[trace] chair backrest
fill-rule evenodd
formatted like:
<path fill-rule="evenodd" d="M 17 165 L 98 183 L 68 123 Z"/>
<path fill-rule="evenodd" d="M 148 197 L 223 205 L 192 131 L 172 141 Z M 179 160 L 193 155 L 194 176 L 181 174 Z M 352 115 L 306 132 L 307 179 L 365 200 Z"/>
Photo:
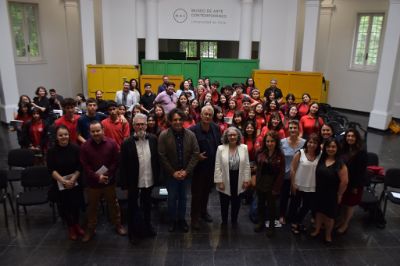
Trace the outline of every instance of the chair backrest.
<path fill-rule="evenodd" d="M 34 163 L 34 153 L 32 150 L 28 149 L 14 149 L 9 151 L 8 156 L 8 165 L 11 167 L 25 167 L 32 166 Z"/>
<path fill-rule="evenodd" d="M 8 182 L 7 175 L 7 171 L 2 169 L 1 171 L 0 169 L 0 191 L 4 189 L 6 190 L 7 188 L 7 180 Z"/>
<path fill-rule="evenodd" d="M 32 166 L 24 169 L 21 174 L 21 184 L 24 188 L 41 187 L 45 187 L 50 185 L 51 183 L 51 177 L 47 167 L 45 166 Z"/>
<path fill-rule="evenodd" d="M 367 155 L 367 165 L 370 166 L 379 166 L 379 158 L 377 154 L 372 152 L 368 152 Z"/>
<path fill-rule="evenodd" d="M 387 187 L 400 188 L 400 168 L 391 168 L 387 170 L 385 175 L 384 180 L 385 187 Z"/>

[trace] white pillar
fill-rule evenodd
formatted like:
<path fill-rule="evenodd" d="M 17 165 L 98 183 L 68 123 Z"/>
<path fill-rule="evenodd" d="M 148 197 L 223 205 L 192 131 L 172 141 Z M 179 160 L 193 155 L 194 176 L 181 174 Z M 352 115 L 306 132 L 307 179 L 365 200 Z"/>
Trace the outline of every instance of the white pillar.
<path fill-rule="evenodd" d="M 146 29 L 145 52 L 145 58 L 149 60 L 158 60 L 159 58 L 158 32 L 158 0 L 146 0 Z"/>
<path fill-rule="evenodd" d="M 74 97 L 78 93 L 82 92 L 82 74 L 80 70 L 81 66 L 82 56 L 81 33 L 80 28 L 79 9 L 77 0 L 65 0 L 64 6 L 65 8 L 65 19 L 66 31 L 68 54 L 71 55 L 67 57 L 67 62 L 68 82 L 67 84 L 69 93 L 64 96 L 70 97 Z"/>
<path fill-rule="evenodd" d="M 301 71 L 315 71 L 315 62 L 316 48 L 318 28 L 320 13 L 320 0 L 306 0 L 305 5 L 305 16 L 304 33 L 302 51 L 302 56 Z"/>
<path fill-rule="evenodd" d="M 294 70 L 295 66 L 296 52 L 296 40 L 299 6 L 299 0 L 290 0 L 286 1 L 278 0 L 263 0 L 262 5 L 262 10 L 261 33 L 259 53 L 260 65 L 260 69 L 277 70 Z M 275 26 L 279 24 L 279 27 Z"/>
<path fill-rule="evenodd" d="M 102 28 L 103 58 L 105 64 L 129 64 L 138 65 L 138 48 L 136 24 L 136 0 L 102 0 Z"/>
<path fill-rule="evenodd" d="M 87 79 L 87 70 L 86 66 L 89 64 L 96 64 L 96 52 L 95 35 L 94 12 L 94 7 L 93 0 L 80 0 L 80 13 L 82 44 L 82 66 L 81 64 L 83 80 L 82 82 L 83 84 L 83 92 L 85 96 L 88 96 Z"/>
<path fill-rule="evenodd" d="M 398 56 L 400 40 L 400 0 L 390 0 L 385 32 L 382 52 L 375 96 L 374 100 L 373 109 L 371 112 L 369 120 L 369 127 L 382 130 L 386 130 L 393 115 L 389 112 L 390 109 L 392 90 L 394 86 L 394 79 L 396 64 L 396 59 Z"/>
<path fill-rule="evenodd" d="M 0 0 L 0 35 L 2 40 L 0 42 L 0 120 L 7 123 L 13 119 L 13 112 L 17 106 L 19 95 L 16 72 L 14 55 L 13 42 L 8 11 L 8 0 Z"/>
<path fill-rule="evenodd" d="M 326 73 L 327 71 L 328 56 L 326 52 L 330 50 L 330 46 L 331 44 L 330 40 L 331 36 L 332 21 L 332 17 L 335 6 L 333 3 L 334 0 L 325 0 L 321 2 L 320 11 L 320 16 L 317 37 L 316 54 L 315 65 L 314 70 L 320 72 Z"/>
<path fill-rule="evenodd" d="M 240 29 L 239 50 L 239 54 L 238 58 L 241 59 L 251 59 L 252 45 L 252 18 L 253 18 L 252 14 L 253 0 L 241 0 L 241 12 Z"/>

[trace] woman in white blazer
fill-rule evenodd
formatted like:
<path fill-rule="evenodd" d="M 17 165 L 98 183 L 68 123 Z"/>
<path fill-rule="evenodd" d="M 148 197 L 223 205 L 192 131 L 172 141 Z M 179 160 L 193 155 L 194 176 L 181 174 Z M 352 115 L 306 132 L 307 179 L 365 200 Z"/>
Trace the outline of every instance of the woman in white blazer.
<path fill-rule="evenodd" d="M 215 164 L 214 181 L 216 184 L 217 191 L 219 191 L 221 208 L 222 225 L 227 225 L 229 205 L 231 202 L 231 222 L 233 226 L 237 226 L 237 219 L 240 206 L 240 200 L 239 195 L 246 190 L 249 185 L 251 178 L 250 166 L 247 145 L 241 144 L 242 136 L 241 131 L 234 127 L 229 127 L 224 133 L 222 137 L 222 145 L 218 146 Z"/>

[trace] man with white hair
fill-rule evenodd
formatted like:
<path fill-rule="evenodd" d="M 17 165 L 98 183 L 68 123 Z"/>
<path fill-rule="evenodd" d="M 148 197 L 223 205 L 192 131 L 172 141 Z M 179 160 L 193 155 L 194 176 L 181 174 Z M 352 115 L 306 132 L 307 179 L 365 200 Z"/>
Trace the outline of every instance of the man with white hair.
<path fill-rule="evenodd" d="M 124 141 L 121 147 L 120 178 L 121 177 L 122 188 L 128 189 L 128 233 L 131 244 L 137 244 L 142 237 L 154 237 L 156 233 L 151 223 L 151 193 L 153 186 L 157 183 L 159 174 L 159 168 L 157 138 L 153 135 L 146 133 L 147 123 L 147 116 L 143 114 L 136 114 L 132 121 L 134 133 L 131 137 Z M 137 202 L 140 195 L 140 208 Z M 143 220 L 141 214 L 143 212 Z"/>
<path fill-rule="evenodd" d="M 201 217 L 205 222 L 212 222 L 212 218 L 207 211 L 208 200 L 211 189 L 214 185 L 214 171 L 216 151 L 221 142 L 221 136 L 219 128 L 213 121 L 214 109 L 210 106 L 204 106 L 201 110 L 201 121 L 196 125 L 191 127 L 190 130 L 195 134 L 200 151 L 199 157 L 199 161 L 195 168 L 192 180 L 191 193 L 192 191 L 191 214 L 192 229 L 196 230 L 200 229 L 199 221 Z"/>

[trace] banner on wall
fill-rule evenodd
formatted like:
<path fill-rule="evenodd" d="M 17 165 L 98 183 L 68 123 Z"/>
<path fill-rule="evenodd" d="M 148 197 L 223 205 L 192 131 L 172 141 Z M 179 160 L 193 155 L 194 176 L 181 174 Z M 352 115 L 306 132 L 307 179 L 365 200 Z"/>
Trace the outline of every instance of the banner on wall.
<path fill-rule="evenodd" d="M 239 40 L 241 10 L 240 1 L 224 0 L 211 1 L 207 0 L 199 1 L 194 1 L 160 0 L 158 13 L 159 15 L 159 38 L 190 39 L 223 40 Z"/>

